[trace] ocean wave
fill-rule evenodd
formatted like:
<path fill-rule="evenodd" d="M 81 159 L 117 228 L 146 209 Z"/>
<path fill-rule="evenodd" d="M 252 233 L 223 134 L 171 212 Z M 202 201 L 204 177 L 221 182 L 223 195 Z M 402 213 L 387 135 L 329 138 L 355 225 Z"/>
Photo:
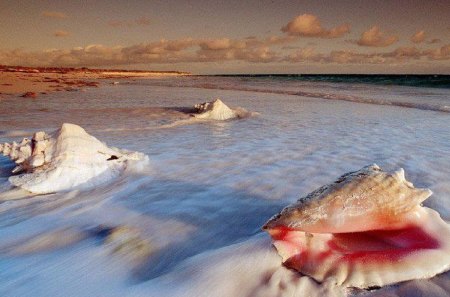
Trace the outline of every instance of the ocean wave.
<path fill-rule="evenodd" d="M 365 84 L 390 86 L 394 85 L 401 86 L 407 86 L 425 88 L 439 88 L 450 89 L 450 76 L 441 74 L 406 74 L 402 75 L 396 74 L 327 74 L 247 74 L 245 75 L 218 75 L 215 77 L 236 77 L 250 79 L 255 78 L 277 80 L 286 80 L 304 82 L 334 83 L 357 84 Z"/>
<path fill-rule="evenodd" d="M 0 137 L 28 137 L 32 135 L 33 133 L 33 131 L 19 130 L 11 130 L 7 131 L 0 131 Z"/>
<path fill-rule="evenodd" d="M 273 89 L 238 86 L 231 84 L 226 84 L 222 85 L 210 83 L 186 84 L 158 83 L 158 86 L 169 87 L 177 87 L 184 88 L 186 87 L 203 89 L 226 90 L 250 92 L 283 95 L 288 95 L 314 98 L 340 101 L 344 101 L 367 104 L 392 106 L 417 109 L 422 110 L 434 111 L 450 113 L 450 105 L 442 105 L 429 103 L 382 99 L 363 97 L 352 95 L 321 92 L 300 91 Z"/>

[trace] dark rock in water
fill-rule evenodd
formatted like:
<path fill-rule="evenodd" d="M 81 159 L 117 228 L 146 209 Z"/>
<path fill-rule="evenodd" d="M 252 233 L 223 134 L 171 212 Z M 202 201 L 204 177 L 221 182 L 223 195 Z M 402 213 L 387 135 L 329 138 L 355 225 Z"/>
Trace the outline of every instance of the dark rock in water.
<path fill-rule="evenodd" d="M 72 91 L 70 92 L 79 91 L 79 89 L 70 87 L 65 88 L 66 91 Z"/>
<path fill-rule="evenodd" d="M 36 98 L 37 96 L 38 95 L 34 92 L 27 92 L 25 93 L 19 97 L 28 98 Z"/>
<path fill-rule="evenodd" d="M 104 244 L 109 247 L 112 253 L 126 259 L 130 264 L 138 266 L 151 256 L 153 252 L 153 248 L 149 240 L 143 237 L 140 231 L 135 228 L 127 226 L 120 226 L 112 227 L 100 226 L 97 229 L 98 234 L 102 239 Z"/>

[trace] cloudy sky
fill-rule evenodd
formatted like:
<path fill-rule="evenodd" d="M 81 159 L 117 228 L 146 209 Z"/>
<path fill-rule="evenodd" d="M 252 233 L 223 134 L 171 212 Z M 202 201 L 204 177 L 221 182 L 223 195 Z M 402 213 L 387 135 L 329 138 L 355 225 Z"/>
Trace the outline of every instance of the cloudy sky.
<path fill-rule="evenodd" d="M 450 0 L 397 0 L 393 1 L 337 0 L 286 1 L 282 0 L 246 0 L 211 1 L 204 0 L 176 1 L 172 0 L 152 1 L 137 0 L 119 1 L 112 0 L 52 1 L 0 0 L 0 64 L 12 65 L 90 67 L 160 70 L 180 70 L 203 74 L 230 73 L 450 73 Z"/>

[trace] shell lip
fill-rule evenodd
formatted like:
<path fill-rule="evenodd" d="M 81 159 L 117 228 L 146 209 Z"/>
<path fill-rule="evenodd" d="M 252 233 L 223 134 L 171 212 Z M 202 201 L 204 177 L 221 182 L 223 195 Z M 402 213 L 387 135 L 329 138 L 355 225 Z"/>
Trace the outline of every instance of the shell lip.
<path fill-rule="evenodd" d="M 433 250 L 441 248 L 442 244 L 434 235 L 426 231 L 418 224 L 408 224 L 398 229 L 383 229 L 358 232 L 322 234 L 324 233 L 311 233 L 303 231 L 299 231 L 288 227 L 276 227 L 267 231 L 274 241 L 274 245 L 279 252 L 283 259 L 283 265 L 289 268 L 301 271 L 303 266 L 307 262 L 311 260 L 316 263 L 322 262 L 326 262 L 327 258 L 338 258 L 340 262 L 353 263 L 365 263 L 365 265 L 381 265 L 384 263 L 395 263 L 412 254 L 418 252 L 425 250 Z M 280 244 L 288 246 L 289 249 L 295 249 L 295 252 L 283 252 L 283 248 L 280 250 Z M 317 246 L 310 245 L 312 239 L 323 241 L 323 245 Z"/>

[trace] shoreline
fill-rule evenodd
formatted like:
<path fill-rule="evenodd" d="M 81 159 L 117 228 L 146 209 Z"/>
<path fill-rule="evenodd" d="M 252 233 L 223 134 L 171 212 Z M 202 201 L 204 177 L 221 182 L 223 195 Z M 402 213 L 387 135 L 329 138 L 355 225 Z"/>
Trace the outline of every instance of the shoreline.
<path fill-rule="evenodd" d="M 28 67 L 0 65 L 0 98 L 6 96 L 16 96 L 35 99 L 40 96 L 53 92 L 64 91 L 79 91 L 87 87 L 99 87 L 103 82 L 100 80 L 114 79 L 143 78 L 151 78 L 169 76 L 188 76 L 192 73 L 173 71 L 151 71 L 131 70 L 109 69 L 71 68 Z M 120 82 L 112 82 L 112 84 L 117 84 Z"/>

